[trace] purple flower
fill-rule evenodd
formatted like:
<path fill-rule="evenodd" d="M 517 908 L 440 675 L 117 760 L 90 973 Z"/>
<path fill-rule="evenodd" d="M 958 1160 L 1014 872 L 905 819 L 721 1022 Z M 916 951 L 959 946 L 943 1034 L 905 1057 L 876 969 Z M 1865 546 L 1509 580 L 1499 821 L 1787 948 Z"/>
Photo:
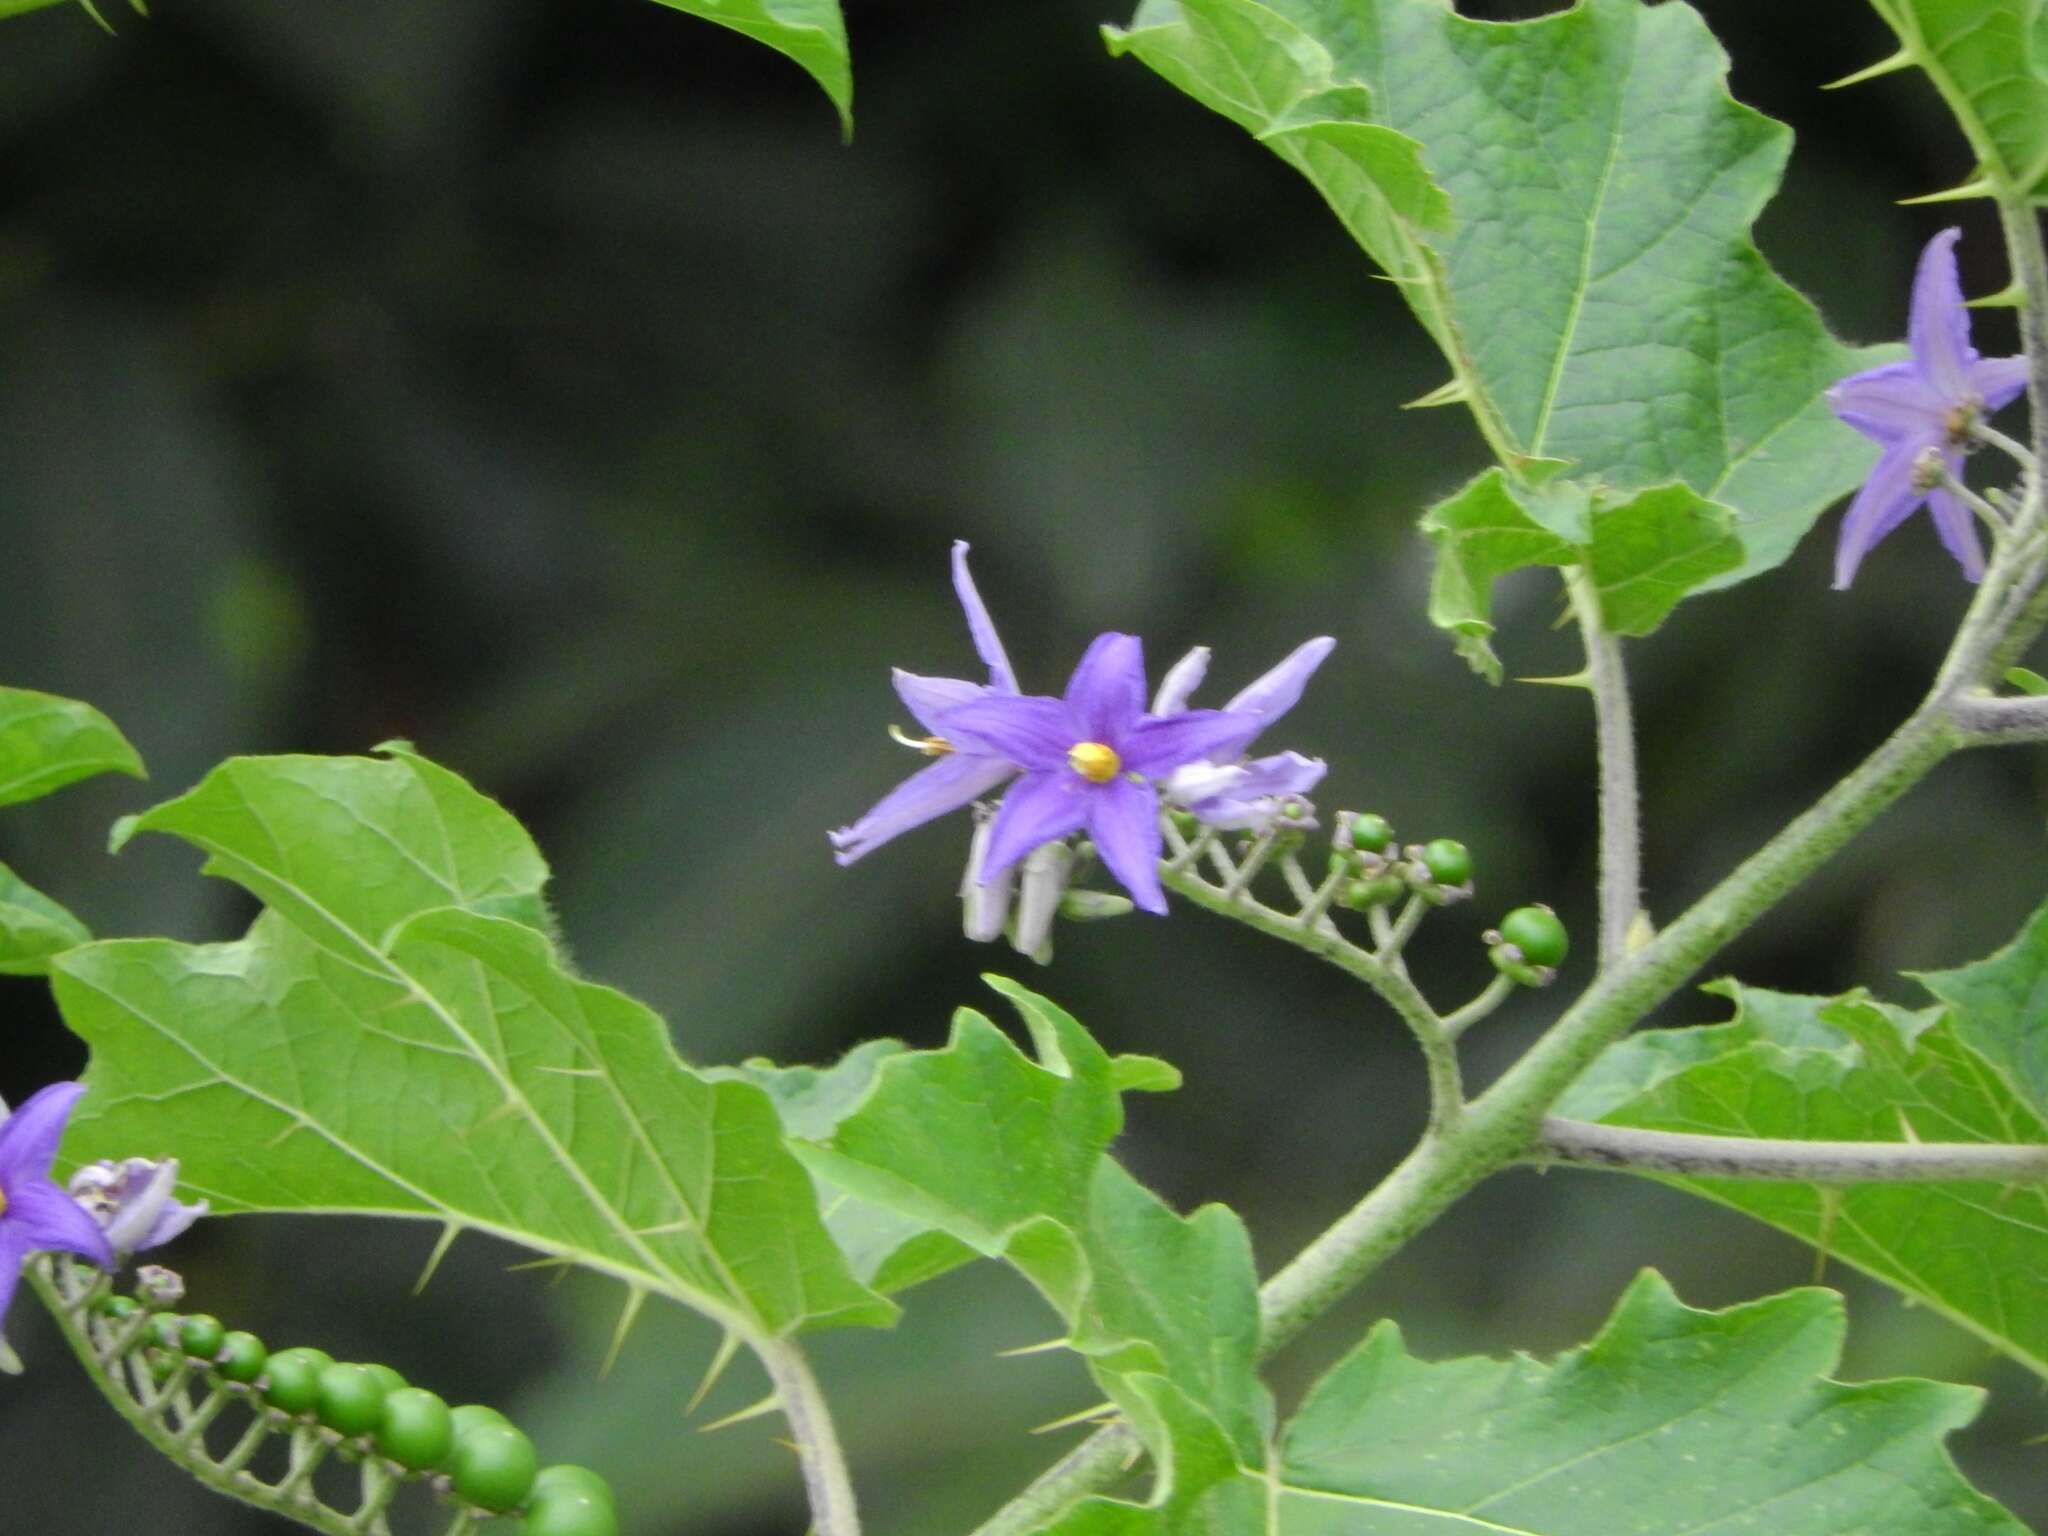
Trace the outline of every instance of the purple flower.
<path fill-rule="evenodd" d="M 1938 482 L 1941 469 L 1960 483 L 1964 455 L 1972 445 L 1971 428 L 1978 419 L 2009 404 L 2026 385 L 2025 358 L 1982 359 L 1973 347 L 1953 249 L 1961 232 L 1952 227 L 1936 235 L 1924 249 L 1916 272 L 1909 317 L 1910 359 L 1852 375 L 1829 390 L 1827 403 L 1842 420 L 1884 447 L 1878 463 L 1854 499 L 1842 524 L 1836 552 L 1834 588 L 1847 588 L 1865 554 L 1925 501 L 1942 542 L 1972 582 L 1981 578 L 1985 562 L 1972 512 Z"/>
<path fill-rule="evenodd" d="M 70 1112 L 84 1090 L 82 1083 L 58 1083 L 38 1091 L 0 1125 L 0 1324 L 4 1321 L 25 1258 L 36 1250 L 60 1250 L 82 1256 L 105 1268 L 113 1268 L 117 1259 L 105 1233 L 87 1212 L 50 1178 L 50 1170 Z"/>
<path fill-rule="evenodd" d="M 1163 786 L 1166 799 L 1218 828 L 1264 830 L 1274 820 L 1285 797 L 1303 794 L 1322 780 L 1327 764 L 1290 752 L 1235 763 L 1265 728 L 1297 703 L 1310 677 L 1333 650 L 1334 638 L 1322 636 L 1306 642 L 1232 698 L 1223 709 L 1244 719 L 1242 737 L 1219 748 L 1213 759 L 1195 762 L 1176 769 Z M 1154 715 L 1169 715 L 1185 709 L 1189 697 L 1205 676 L 1210 652 L 1197 646 L 1170 670 L 1153 702 Z"/>
<path fill-rule="evenodd" d="M 75 1201 L 102 1226 L 112 1249 L 125 1255 L 159 1246 L 181 1235 L 211 1209 L 206 1201 L 188 1205 L 173 1198 L 180 1167 L 176 1159 L 157 1161 L 132 1157 L 119 1162 L 101 1160 L 78 1169 L 68 1185 Z"/>
<path fill-rule="evenodd" d="M 938 716 L 938 731 L 962 750 L 1016 765 L 1024 772 L 1005 797 L 991 826 L 979 878 L 988 884 L 1035 847 L 1086 829 L 1110 872 L 1128 889 L 1139 907 L 1163 915 L 1166 907 L 1157 867 L 1162 843 L 1158 794 L 1152 781 L 1185 764 L 1241 750 L 1248 724 L 1245 715 L 1213 710 L 1182 711 L 1165 717 L 1144 712 L 1145 684 L 1141 642 L 1133 636 L 1109 632 L 1097 638 L 1079 663 L 1062 698 L 988 693 Z"/>
<path fill-rule="evenodd" d="M 844 867 L 902 833 L 966 805 L 1000 785 L 1017 771 L 1017 765 L 1000 756 L 948 739 L 938 721 L 947 711 L 988 696 L 1016 696 L 1020 692 L 1010 663 L 967 568 L 968 542 L 956 540 L 952 547 L 953 581 L 975 648 L 990 672 L 987 686 L 962 680 L 923 677 L 897 669 L 892 677 L 899 696 L 929 735 L 925 740 L 906 742 L 937 760 L 912 775 L 853 824 L 829 833 L 837 862 Z"/>

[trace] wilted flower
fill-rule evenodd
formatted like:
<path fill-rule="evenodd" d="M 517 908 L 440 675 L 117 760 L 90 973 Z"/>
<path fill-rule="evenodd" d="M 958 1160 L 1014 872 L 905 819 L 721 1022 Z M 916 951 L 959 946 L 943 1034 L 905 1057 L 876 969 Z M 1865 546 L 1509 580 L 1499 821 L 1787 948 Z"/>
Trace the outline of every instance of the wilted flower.
<path fill-rule="evenodd" d="M 1007 758 L 947 739 L 937 721 L 947 711 L 988 696 L 1016 696 L 1019 691 L 1013 670 L 966 565 L 967 541 L 955 541 L 952 547 L 953 581 L 977 652 L 990 672 L 986 686 L 958 679 L 927 678 L 898 669 L 892 674 L 898 696 L 930 736 L 905 742 L 937 760 L 912 775 L 853 824 L 829 833 L 837 862 L 844 866 L 902 833 L 966 805 L 1000 785 L 1018 770 Z"/>
<path fill-rule="evenodd" d="M 1098 637 L 1078 665 L 1063 697 L 987 695 L 938 716 L 939 731 L 963 748 L 1017 764 L 1024 772 L 1006 795 L 991 826 L 980 879 L 987 884 L 1036 847 L 1086 828 L 1106 866 L 1144 909 L 1161 914 L 1166 909 L 1157 867 L 1161 846 L 1158 794 L 1152 782 L 1178 767 L 1230 749 L 1246 735 L 1246 719 L 1223 711 L 1193 710 L 1163 718 L 1144 712 L 1145 685 L 1141 642 L 1134 636 L 1110 633 Z"/>
<path fill-rule="evenodd" d="M 117 1262 L 110 1242 L 99 1225 L 49 1175 L 69 1114 L 84 1091 L 82 1083 L 58 1083 L 38 1091 L 0 1124 L 0 1324 L 4 1322 L 24 1261 L 32 1251 L 53 1250 L 77 1254 L 107 1269 Z"/>
<path fill-rule="evenodd" d="M 128 1254 L 159 1246 L 179 1236 L 210 1209 L 206 1201 L 187 1204 L 173 1198 L 179 1171 L 178 1161 L 132 1158 L 121 1161 L 99 1161 L 80 1168 L 68 1184 L 71 1195 L 101 1226 L 116 1253 Z"/>
<path fill-rule="evenodd" d="M 1981 578 L 1985 563 L 1973 512 L 1940 483 L 1943 473 L 1958 484 L 1976 421 L 2011 402 L 2026 385 L 2025 358 L 1984 359 L 1974 350 L 1953 249 L 1961 232 L 1952 227 L 1936 235 L 1923 250 L 1915 278 L 1909 316 L 1910 359 L 1852 375 L 1829 390 L 1828 404 L 1843 421 L 1884 446 L 1882 455 L 1844 517 L 1836 552 L 1834 587 L 1847 588 L 1865 554 L 1925 501 L 1942 542 L 1972 582 Z"/>

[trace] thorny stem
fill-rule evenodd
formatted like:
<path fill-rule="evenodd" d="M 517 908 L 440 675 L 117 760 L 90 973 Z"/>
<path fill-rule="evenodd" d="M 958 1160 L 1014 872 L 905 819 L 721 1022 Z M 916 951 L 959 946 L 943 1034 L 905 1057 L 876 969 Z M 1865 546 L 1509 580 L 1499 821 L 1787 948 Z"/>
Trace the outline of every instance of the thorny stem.
<path fill-rule="evenodd" d="M 1274 1353 L 1484 1178 L 1537 1152 L 1548 1109 L 1597 1056 L 1969 738 L 1965 728 L 1978 689 L 2015 662 L 2048 623 L 2048 592 L 2040 539 L 2048 507 L 2040 474 L 2029 473 L 2011 537 L 1998 550 L 1925 700 L 1867 759 L 1638 951 L 1614 946 L 1617 956 L 1529 1052 L 1442 1133 L 1427 1136 L 1380 1184 L 1261 1287 L 1261 1358 Z M 2035 212 L 2020 195 L 1999 197 L 2011 260 L 2021 279 L 2034 460 L 2048 465 L 2048 262 Z M 1115 1481 L 1135 1442 L 1127 1426 L 1099 1430 L 975 1533 L 979 1536 L 1021 1536 L 1076 1500 Z M 1252 910 L 1212 903 L 1188 889 L 1189 899 L 1261 927 Z M 1602 955 L 1609 953 L 1609 902 L 1603 899 Z M 1313 949 L 1299 931 L 1277 934 Z"/>
<path fill-rule="evenodd" d="M 1598 766 L 1599 868 L 1599 961 L 1603 971 L 1619 963 L 1627 952 L 1628 938 L 1641 903 L 1639 802 L 1632 712 L 1619 638 L 1606 628 L 1596 587 L 1584 567 L 1569 567 L 1564 575 L 1587 657 L 1587 685 L 1594 704 Z"/>
<path fill-rule="evenodd" d="M 814 1536 L 859 1536 L 860 1527 L 850 1475 L 825 1398 L 800 1348 L 789 1338 L 757 1340 L 752 1345 L 769 1374 L 796 1449 L 810 1504 Z"/>

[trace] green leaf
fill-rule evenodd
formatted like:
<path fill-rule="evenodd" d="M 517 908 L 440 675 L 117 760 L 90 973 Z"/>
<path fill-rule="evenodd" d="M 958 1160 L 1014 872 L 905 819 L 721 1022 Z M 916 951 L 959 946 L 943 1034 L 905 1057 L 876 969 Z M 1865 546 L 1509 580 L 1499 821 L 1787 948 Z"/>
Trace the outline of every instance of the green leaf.
<path fill-rule="evenodd" d="M 1314 1388 L 1283 1436 L 1278 1528 L 1289 1536 L 1420 1536 L 1459 1532 L 1530 1536 L 1676 1536 L 1709 1531 L 1767 1531 L 1777 1536 L 2025 1536 L 2018 1521 L 1962 1482 L 1940 1440 L 1976 1416 L 1981 1392 L 1917 1379 L 1844 1386 L 1825 1378 L 1838 1363 L 1844 1328 L 1842 1301 L 1832 1292 L 1806 1288 L 1716 1313 L 1686 1308 L 1653 1271 L 1632 1284 L 1595 1341 L 1548 1364 L 1524 1357 L 1422 1363 L 1406 1353 L 1397 1327 L 1383 1322 Z"/>
<path fill-rule="evenodd" d="M 239 942 L 194 946 L 163 940 L 101 942 L 68 952 L 51 967 L 65 1020 L 93 1047 L 88 1096 L 73 1122 L 66 1153 L 78 1159 L 174 1148 L 188 1184 L 222 1211 L 323 1211 L 413 1216 L 488 1232 L 689 1304 L 752 1340 L 809 1326 L 887 1323 L 895 1309 L 854 1277 L 823 1226 L 809 1176 L 790 1152 L 769 1095 L 750 1082 L 708 1079 L 682 1064 L 658 1016 L 620 993 L 571 976 L 540 924 L 544 863 L 514 819 L 451 773 L 400 749 L 388 759 L 233 759 L 191 792 L 135 818 L 126 830 L 169 830 L 207 851 L 207 866 L 263 897 L 268 908 Z"/>
<path fill-rule="evenodd" d="M 1139 1054 L 1125 1054 L 1114 1058 L 1111 1063 L 1112 1082 L 1118 1092 L 1176 1092 L 1183 1084 L 1183 1077 L 1178 1068 L 1160 1058 Z"/>
<path fill-rule="evenodd" d="M 1918 974 L 1915 978 L 1952 1009 L 1954 1029 L 1961 1042 L 1993 1066 L 2038 1121 L 2048 1122 L 2048 904 L 2037 910 L 2014 940 L 1984 960 L 1949 971 Z"/>
<path fill-rule="evenodd" d="M 67 909 L 21 880 L 13 871 L 0 864 L 0 974 L 25 975 L 44 974 L 50 957 L 90 940 L 90 932 Z"/>
<path fill-rule="evenodd" d="M 1764 1138 L 2025 1143 L 2048 1141 L 2048 1128 L 1968 1041 L 1959 1017 L 1938 1008 L 1916 1012 L 1879 1003 L 1859 992 L 1832 999 L 1773 993 L 1725 982 L 1710 987 L 1736 1001 L 1736 1017 L 1722 1025 L 1638 1033 L 1611 1049 L 1556 1107 L 1560 1115 L 1654 1129 Z M 1803 1184 L 1648 1175 L 1742 1211 L 1818 1246 L 1959 1324 L 2039 1373 L 2048 1374 L 2048 1191 L 1983 1183 L 1865 1184 L 1829 1191 Z"/>
<path fill-rule="evenodd" d="M 1101 1384 L 1141 1431 L 1161 1465 L 1161 1498 L 1171 1497 L 1173 1451 L 1146 1378 L 1163 1378 L 1224 1436 L 1244 1465 L 1260 1466 L 1271 1409 L 1255 1371 L 1259 1319 L 1256 1276 L 1247 1234 L 1236 1215 L 1216 1205 L 1179 1217 L 1105 1154 L 1122 1124 L 1117 1065 L 1070 1014 L 1012 982 L 988 978 L 1020 1010 L 1036 1053 L 1028 1056 L 985 1016 L 961 1009 L 945 1049 L 889 1055 L 878 1063 L 870 1089 L 824 1140 L 799 1146 L 800 1155 L 827 1182 L 991 1256 L 1005 1258 L 1031 1279 L 1068 1323 L 1068 1345 L 1085 1355 Z"/>
<path fill-rule="evenodd" d="M 141 758 L 107 717 L 85 703 L 31 690 L 0 688 L 0 806 L 37 799 L 75 782 L 106 772 L 120 772 L 136 778 L 146 778 Z"/>
<path fill-rule="evenodd" d="M 1490 469 L 1425 514 L 1420 526 L 1438 547 L 1430 601 L 1430 619 L 1452 635 L 1454 646 L 1488 681 L 1499 683 L 1503 671 L 1491 644 L 1491 592 L 1494 582 L 1512 570 L 1537 565 L 1582 565 L 1590 572 L 1608 629 L 1627 636 L 1651 633 L 1687 593 L 1740 564 L 1743 552 L 1729 511 L 1679 484 L 1649 488 L 1612 505 L 1575 481 L 1561 480 L 1533 488 L 1516 485 L 1502 469 Z"/>
<path fill-rule="evenodd" d="M 1573 563 L 1577 553 L 1572 544 L 1532 518 L 1514 492 L 1505 471 L 1493 467 L 1426 513 L 1419 526 L 1437 546 L 1428 613 L 1431 621 L 1451 634 L 1457 652 L 1492 683 L 1502 682 L 1503 670 L 1490 642 L 1495 627 L 1491 621 L 1492 586 L 1503 574 L 1533 565 L 1559 566 Z"/>
<path fill-rule="evenodd" d="M 656 0 L 660 4 L 723 25 L 780 52 L 803 68 L 824 91 L 839 114 L 843 136 L 852 137 L 852 82 L 849 45 L 838 0 Z"/>
<path fill-rule="evenodd" d="M 2025 667 L 2016 666 L 2007 669 L 2004 675 L 2005 681 L 2023 694 L 2034 696 L 2048 695 L 2048 678 L 2033 670 Z"/>
<path fill-rule="evenodd" d="M 1658 627 L 1682 598 L 1711 579 L 1740 567 L 1743 559 L 1743 543 L 1731 532 L 1735 520 L 1729 509 L 1706 500 L 1683 484 L 1648 488 L 1616 507 L 1595 507 L 1588 565 L 1608 629 L 1630 637 L 1648 634 Z"/>
<path fill-rule="evenodd" d="M 1828 335 L 1811 305 L 1775 275 L 1754 248 L 1749 226 L 1777 184 L 1790 143 L 1787 130 L 1728 97 L 1725 56 L 1689 7 L 1600 0 L 1514 25 L 1471 20 L 1432 0 L 1144 0 L 1128 31 L 1111 33 L 1113 50 L 1134 53 L 1185 92 L 1258 133 L 1318 187 L 1443 349 L 1499 459 L 1518 474 L 1535 457 L 1571 460 L 1582 482 L 1621 493 L 1678 481 L 1732 510 L 1743 554 L 1704 585 L 1724 585 L 1776 566 L 1829 503 L 1864 478 L 1874 453 L 1826 410 L 1826 387 L 1887 353 L 1847 349 Z M 1419 145 L 1422 167 L 1450 204 L 1447 230 L 1431 195 L 1428 219 L 1397 214 L 1389 180 L 1359 193 L 1357 169 L 1314 135 L 1283 131 L 1311 102 L 1332 100 Z"/>
<path fill-rule="evenodd" d="M 2010 184 L 2039 196 L 2048 194 L 2048 14 L 2040 0 L 1871 0 L 1874 7 L 1899 36 L 1903 49 L 1930 77 L 1956 117 L 1980 162 Z"/>

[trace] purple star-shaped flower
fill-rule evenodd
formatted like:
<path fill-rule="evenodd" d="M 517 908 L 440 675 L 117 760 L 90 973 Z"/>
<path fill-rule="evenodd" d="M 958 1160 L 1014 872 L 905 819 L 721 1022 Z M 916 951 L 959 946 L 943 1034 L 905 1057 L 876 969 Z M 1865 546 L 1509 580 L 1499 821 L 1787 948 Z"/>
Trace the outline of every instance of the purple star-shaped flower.
<path fill-rule="evenodd" d="M 1953 227 L 1937 234 L 1924 249 L 1916 272 L 1909 317 L 1910 359 L 1852 375 L 1828 391 L 1828 404 L 1843 421 L 1882 445 L 1884 452 L 1843 519 L 1836 552 L 1834 588 L 1848 588 L 1863 556 L 1925 501 L 1942 542 L 1972 582 L 1981 578 L 1985 561 L 1972 511 L 1936 482 L 1931 470 L 1937 463 L 1959 482 L 1973 422 L 2011 402 L 2025 386 L 2027 366 L 2025 358 L 1984 359 L 1973 348 L 1954 252 L 1961 231 Z"/>
<path fill-rule="evenodd" d="M 931 736 L 917 746 L 937 760 L 913 774 L 853 824 L 829 833 L 837 862 L 844 867 L 902 833 L 966 805 L 1000 785 L 1018 770 L 1016 763 L 948 739 L 938 721 L 947 711 L 988 696 L 1017 696 L 1019 690 L 1015 675 L 989 614 L 973 582 L 966 561 L 969 543 L 956 540 L 952 547 L 953 582 L 977 653 L 989 670 L 989 684 L 982 685 L 959 679 L 927 678 L 898 669 L 893 674 L 894 685 L 905 706 Z"/>
<path fill-rule="evenodd" d="M 1327 764 L 1290 751 L 1239 762 L 1262 730 L 1297 704 L 1309 679 L 1334 648 L 1334 638 L 1318 637 L 1302 644 L 1225 704 L 1223 711 L 1240 715 L 1245 725 L 1240 737 L 1219 747 L 1212 760 L 1194 761 L 1175 770 L 1163 787 L 1167 800 L 1192 812 L 1199 819 L 1221 829 L 1253 828 L 1261 831 L 1270 826 L 1284 798 L 1304 794 L 1322 780 Z M 1153 701 L 1152 712 L 1160 717 L 1184 711 L 1190 696 L 1206 675 L 1210 654 L 1206 647 L 1196 647 L 1170 669 Z"/>
<path fill-rule="evenodd" d="M 1146 713 L 1142 646 L 1137 637 L 1112 632 L 1096 638 L 1076 668 L 1063 697 L 986 695 L 938 716 L 938 731 L 963 749 L 1016 764 L 1024 772 L 1004 798 L 990 829 L 979 878 L 989 883 L 1032 849 L 1086 828 L 1107 867 L 1142 908 L 1161 915 L 1167 910 L 1157 868 L 1162 845 L 1158 794 L 1152 781 L 1187 763 L 1240 752 L 1249 725 L 1243 713 L 1193 709 L 1164 716 Z"/>
<path fill-rule="evenodd" d="M 50 1178 L 50 1170 L 70 1112 L 84 1090 L 82 1083 L 58 1083 L 38 1091 L 0 1124 L 0 1323 L 4 1323 L 24 1259 L 33 1251 L 58 1250 L 77 1254 L 105 1268 L 114 1268 L 117 1259 L 103 1229 L 79 1204 Z"/>

